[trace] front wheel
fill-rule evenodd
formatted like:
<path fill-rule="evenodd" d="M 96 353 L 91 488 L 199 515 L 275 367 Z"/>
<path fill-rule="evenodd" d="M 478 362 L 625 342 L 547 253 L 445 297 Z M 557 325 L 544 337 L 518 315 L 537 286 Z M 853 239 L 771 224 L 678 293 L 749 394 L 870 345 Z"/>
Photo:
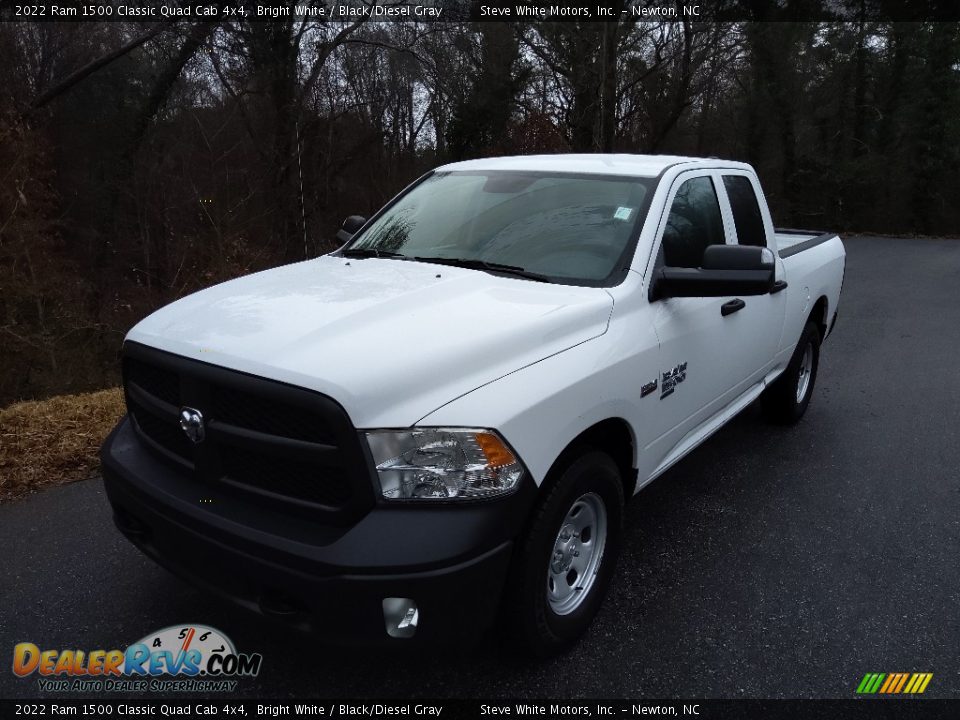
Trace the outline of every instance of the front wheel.
<path fill-rule="evenodd" d="M 606 593 L 620 548 L 624 501 L 620 470 L 607 453 L 585 449 L 562 461 L 547 480 L 547 486 L 529 527 L 518 546 L 512 582 L 512 597 L 507 609 L 518 641 L 534 655 L 544 657 L 560 652 L 584 633 L 595 615 Z"/>
<path fill-rule="evenodd" d="M 806 325 L 787 368 L 765 391 L 762 397 L 762 407 L 768 420 L 781 424 L 793 424 L 803 416 L 809 404 L 818 371 L 820 344 L 820 334 L 816 325 L 811 322 Z"/>

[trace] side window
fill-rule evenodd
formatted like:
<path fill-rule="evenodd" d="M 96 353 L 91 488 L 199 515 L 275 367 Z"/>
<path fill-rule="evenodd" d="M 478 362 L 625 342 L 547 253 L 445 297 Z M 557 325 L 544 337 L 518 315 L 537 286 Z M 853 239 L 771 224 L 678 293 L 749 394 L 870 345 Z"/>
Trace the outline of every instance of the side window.
<path fill-rule="evenodd" d="M 766 237 L 760 208 L 751 182 L 747 177 L 724 175 L 723 181 L 731 206 L 738 238 L 738 245 L 766 246 Z"/>
<path fill-rule="evenodd" d="M 697 177 L 684 182 L 677 191 L 668 216 L 662 243 L 662 250 L 665 264 L 674 267 L 696 268 L 701 266 L 704 250 L 710 244 L 725 244 L 725 237 L 722 218 L 716 192 L 710 177 Z"/>

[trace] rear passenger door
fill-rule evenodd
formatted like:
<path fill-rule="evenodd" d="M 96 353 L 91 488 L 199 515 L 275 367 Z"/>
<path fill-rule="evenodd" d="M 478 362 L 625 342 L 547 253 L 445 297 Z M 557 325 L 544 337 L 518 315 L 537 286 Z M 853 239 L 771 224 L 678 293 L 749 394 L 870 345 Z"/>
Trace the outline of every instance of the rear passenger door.
<path fill-rule="evenodd" d="M 758 381 L 770 370 L 779 345 L 784 319 L 787 293 L 775 288 L 775 293 L 756 296 L 744 297 L 745 307 L 727 318 L 727 332 L 740 351 L 734 354 L 733 360 L 742 370 L 740 381 L 746 386 Z M 733 224 L 731 241 L 739 244 L 766 247 L 774 241 L 773 227 L 768 215 L 762 212 L 758 199 L 762 192 L 756 179 L 752 174 L 741 171 L 725 170 L 718 173 L 721 206 L 729 212 Z M 782 278 L 782 264 L 778 261 L 778 277 Z M 775 256 L 778 250 L 774 245 L 771 249 Z"/>

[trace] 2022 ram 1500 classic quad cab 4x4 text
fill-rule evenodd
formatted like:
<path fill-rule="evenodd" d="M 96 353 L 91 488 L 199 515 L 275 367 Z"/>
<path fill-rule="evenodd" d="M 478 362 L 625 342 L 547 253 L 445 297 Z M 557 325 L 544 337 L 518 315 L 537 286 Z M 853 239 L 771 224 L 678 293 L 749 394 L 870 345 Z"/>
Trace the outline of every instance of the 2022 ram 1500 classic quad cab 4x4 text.
<path fill-rule="evenodd" d="M 415 182 L 369 221 L 351 216 L 339 234 L 345 246 L 327 256 L 230 281 L 184 298 L 142 320 L 125 338 L 123 372 L 128 411 L 101 451 L 106 489 L 122 533 L 160 564 L 253 609 L 339 640 L 416 643 L 478 633 L 501 615 L 537 654 L 554 653 L 583 633 L 603 598 L 619 551 L 624 502 L 758 397 L 772 420 L 789 423 L 802 417 L 814 388 L 821 344 L 835 322 L 846 256 L 838 236 L 774 230 L 757 178 L 749 165 L 710 159 L 619 155 L 559 155 L 475 160 L 442 167 Z"/>

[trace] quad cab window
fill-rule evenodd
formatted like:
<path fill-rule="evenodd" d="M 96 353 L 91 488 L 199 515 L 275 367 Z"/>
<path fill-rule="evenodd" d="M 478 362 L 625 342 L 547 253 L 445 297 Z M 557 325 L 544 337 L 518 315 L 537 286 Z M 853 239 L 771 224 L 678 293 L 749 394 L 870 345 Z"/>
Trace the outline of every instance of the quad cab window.
<path fill-rule="evenodd" d="M 723 182 L 731 206 L 739 245 L 766 246 L 766 235 L 759 205 L 752 183 L 748 177 L 741 175 L 723 175 Z"/>

